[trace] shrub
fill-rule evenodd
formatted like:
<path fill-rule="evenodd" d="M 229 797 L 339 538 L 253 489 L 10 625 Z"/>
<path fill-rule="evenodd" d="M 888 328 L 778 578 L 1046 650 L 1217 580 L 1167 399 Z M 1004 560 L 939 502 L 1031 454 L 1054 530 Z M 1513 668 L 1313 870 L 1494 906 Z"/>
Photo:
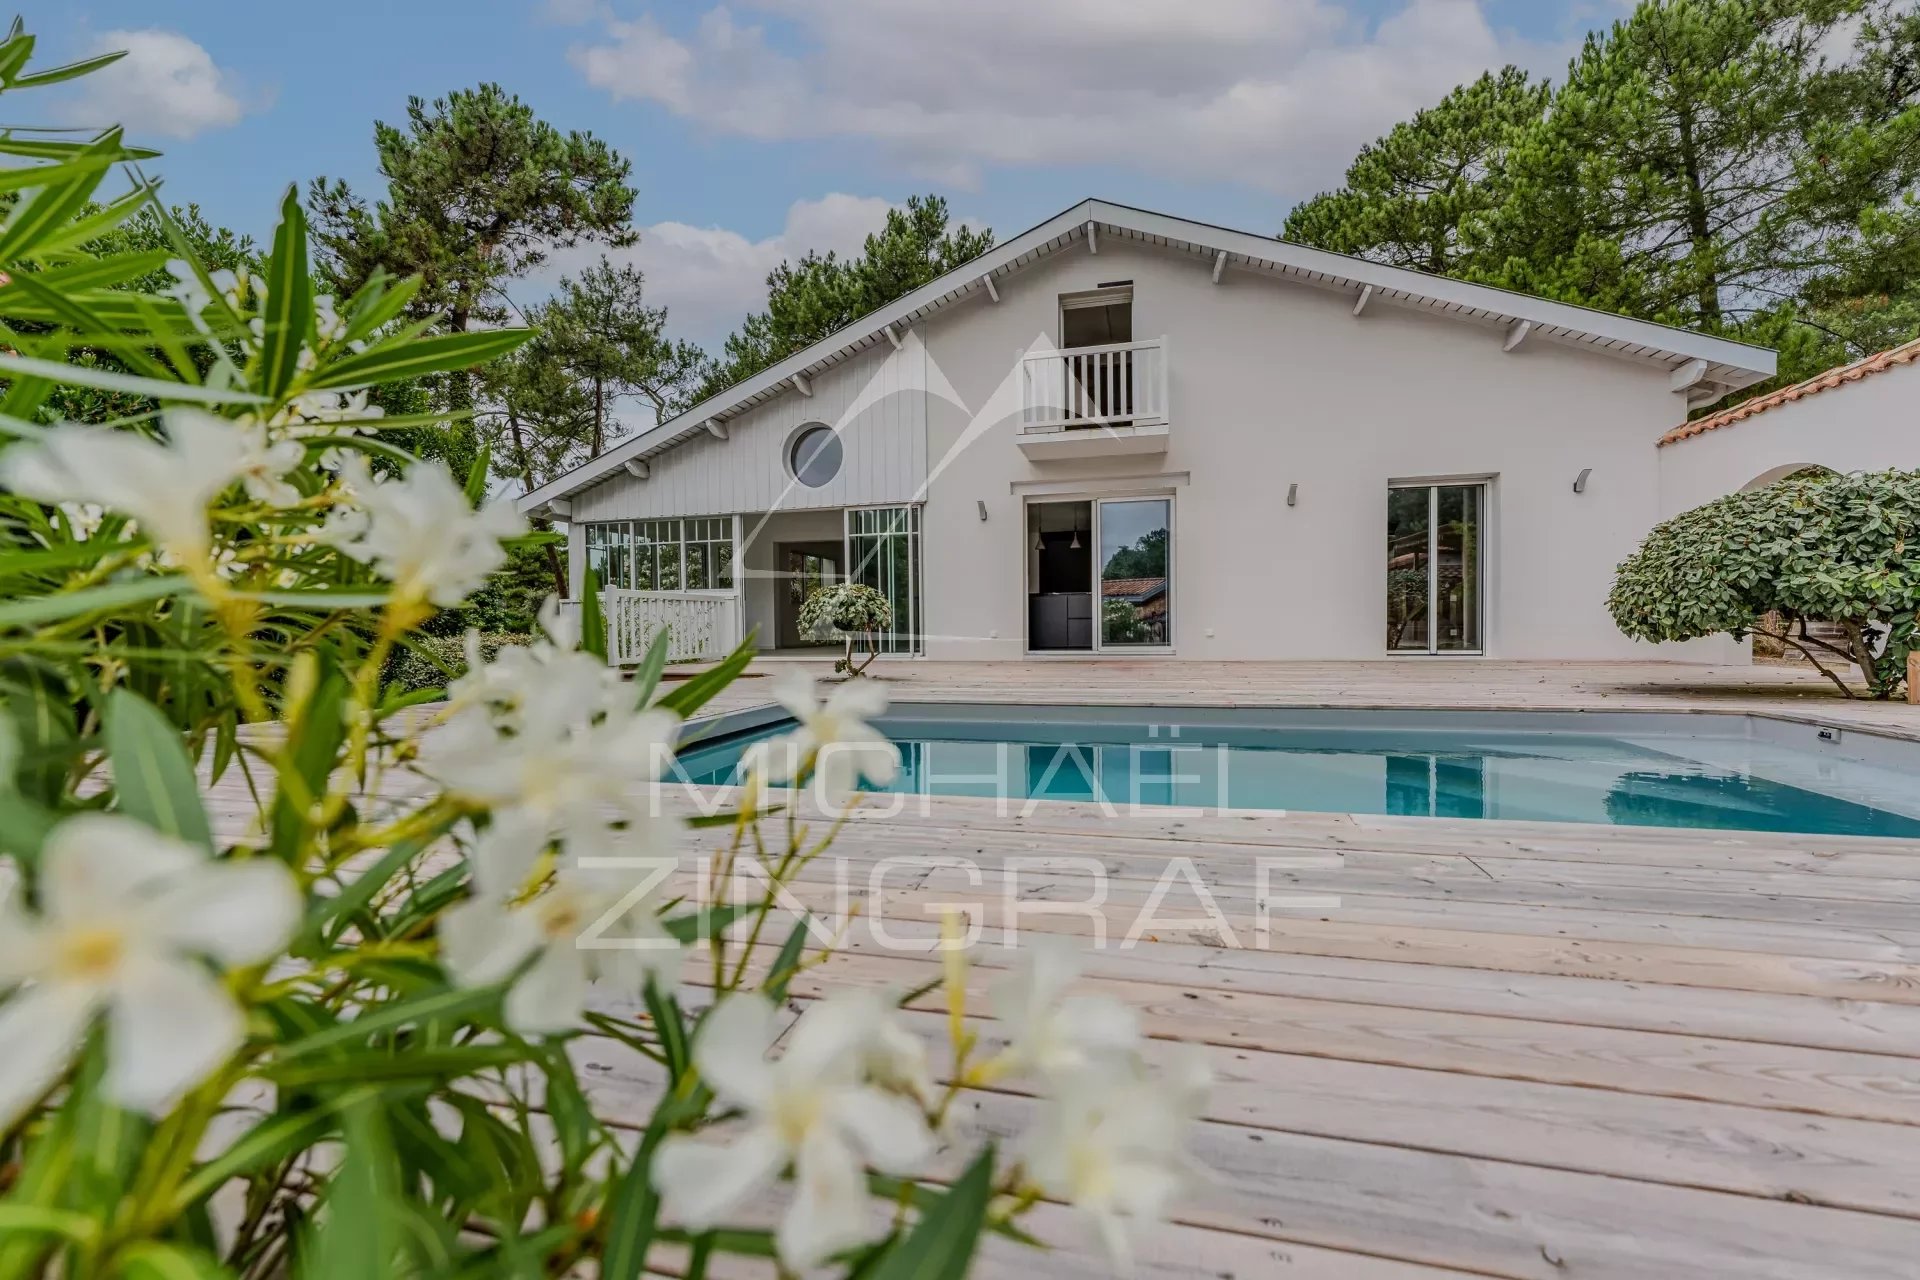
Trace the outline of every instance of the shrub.
<path fill-rule="evenodd" d="M 804 633 L 829 631 L 842 637 L 845 643 L 844 655 L 835 663 L 835 671 L 851 676 L 862 674 L 877 656 L 877 633 L 890 629 L 894 620 L 891 605 L 879 591 L 865 584 L 842 582 L 816 588 L 803 603 L 798 616 L 798 627 Z M 855 641 L 864 640 L 867 652 L 865 660 L 855 664 Z"/>
<path fill-rule="evenodd" d="M 603 633 L 580 644 L 555 613 L 532 644 L 507 643 L 453 685 L 444 714 L 414 719 L 381 682 L 391 655 L 483 587 L 515 547 L 545 545 L 509 507 L 485 504 L 485 453 L 462 481 L 379 437 L 378 386 L 467 369 L 515 347 L 524 330 L 441 333 L 400 319 L 421 283 L 378 276 L 340 304 L 312 295 L 303 208 L 290 191 L 261 273 L 213 274 L 179 235 L 167 293 L 138 290 L 158 255 L 88 252 L 107 229 L 155 205 L 151 184 L 101 208 L 89 200 L 115 165 L 149 159 L 111 132 L 93 140 L 0 138 L 12 215 L 0 233 L 0 380 L 0 1024 L 0 1275 L 217 1280 L 635 1275 L 777 1264 L 783 1274 L 960 1276 L 987 1230 L 1022 1240 L 1021 1215 L 1046 1198 L 1080 1203 L 1113 1239 L 1166 1207 L 1200 1082 L 1148 1071 L 1138 1026 L 1098 995 L 1060 996 L 1073 974 L 1040 955 L 1007 982 L 1011 1045 L 996 1050 L 964 1028 L 968 979 L 957 918 L 944 971 L 954 1043 L 937 1082 L 924 1044 L 878 989 L 810 990 L 790 1051 L 771 1056 L 794 975 L 821 963 L 804 920 L 779 943 L 768 921 L 833 834 L 775 813 L 771 783 L 811 789 L 833 813 L 856 801 L 854 777 L 897 771 L 898 750 L 865 722 L 885 700 L 865 681 L 817 703 L 810 680 L 780 692 L 802 727 L 760 747 L 760 765 L 712 818 L 734 834 L 723 864 L 691 868 L 690 822 L 658 787 L 683 725 L 748 665 L 750 648 L 663 693 L 655 662 L 631 683 L 606 665 Z M 923 1182 L 963 1089 L 1020 1076 L 1045 1108 L 1016 1155 L 960 1150 L 950 1187 Z M 659 1083 L 637 1141 L 593 1112 L 572 1041 L 631 1051 Z M 56 387 L 102 388 L 132 398 L 114 423 L 76 425 L 51 408 Z M 18 26 L 0 42 L 0 92 L 71 77 L 89 66 L 28 75 L 32 41 Z M 769 1231 L 782 1178 L 803 1184 Z M 697 948 L 700 985 L 683 1005 L 679 986 Z M 209 813 L 212 786 L 235 813 Z"/>
<path fill-rule="evenodd" d="M 417 634 L 393 651 L 382 677 L 388 697 L 441 689 L 469 672 L 465 638 Z M 534 638 L 528 635 L 478 632 L 476 636 L 483 662 L 492 663 L 503 647 L 529 645 Z"/>
<path fill-rule="evenodd" d="M 1902 686 L 1920 598 L 1920 472 L 1889 471 L 1853 474 L 1801 473 L 1758 489 L 1732 494 L 1662 522 L 1618 569 L 1607 605 L 1624 634 L 1652 641 L 1677 641 L 1724 633 L 1739 637 L 1758 633 L 1798 650 L 1849 697 L 1860 696 L 1839 674 L 1850 663 L 1859 669 L 1870 697 L 1889 698 Z M 1806 622 L 1833 622 L 1845 635 L 1841 645 L 1808 634 Z"/>

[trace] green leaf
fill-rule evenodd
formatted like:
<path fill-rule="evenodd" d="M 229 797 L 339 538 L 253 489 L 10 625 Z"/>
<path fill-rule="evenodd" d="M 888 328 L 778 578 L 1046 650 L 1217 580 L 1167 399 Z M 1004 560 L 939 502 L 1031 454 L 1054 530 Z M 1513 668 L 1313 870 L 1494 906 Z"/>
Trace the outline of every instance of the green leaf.
<path fill-rule="evenodd" d="M 118 608 L 124 605 L 168 597 L 192 589 L 189 580 L 182 575 L 147 575 L 77 590 L 27 598 L 0 604 L 0 628 L 39 625 L 82 615 L 96 610 Z"/>
<path fill-rule="evenodd" d="M 117 340 L 117 325 L 88 308 L 79 298 L 49 287 L 30 273 L 23 272 L 14 279 L 10 289 L 20 291 L 39 304 L 42 312 L 57 323 L 65 325 L 85 339 L 104 339 L 120 353 L 121 359 L 141 376 L 157 379 L 166 371 L 138 345 L 124 347 Z"/>
<path fill-rule="evenodd" d="M 396 280 L 381 269 L 376 269 L 367 282 L 341 309 L 347 320 L 344 338 L 349 342 L 365 339 L 403 313 L 422 287 L 424 279 L 417 274 Z"/>
<path fill-rule="evenodd" d="M 581 650 L 606 661 L 608 656 L 606 624 L 601 604 L 601 589 L 596 571 L 589 566 L 584 572 L 581 605 Z"/>
<path fill-rule="evenodd" d="M 21 374 L 34 375 L 62 385 L 81 386 L 148 397 L 167 402 L 187 402 L 211 405 L 260 405 L 268 402 L 263 397 L 247 391 L 223 389 L 116 373 L 110 370 L 10 354 L 0 353 L 0 377 L 13 377 Z"/>
<path fill-rule="evenodd" d="M 426 995 L 378 1005 L 354 1018 L 310 1035 L 283 1048 L 275 1057 L 278 1062 L 290 1062 L 324 1052 L 363 1045 L 373 1036 L 409 1025 L 472 1013 L 500 1000 L 500 989 L 494 986 L 436 991 Z"/>
<path fill-rule="evenodd" d="M 647 1254 L 655 1237 L 660 1199 L 651 1184 L 651 1168 L 654 1153 L 667 1132 L 673 1109 L 671 1093 L 659 1100 L 635 1156 L 619 1180 L 608 1185 L 605 1210 L 606 1234 L 599 1267 L 600 1280 L 636 1280 L 643 1274 Z"/>
<path fill-rule="evenodd" d="M 766 995 L 777 1003 L 785 1000 L 791 980 L 798 971 L 808 932 L 807 919 L 803 917 L 789 934 L 775 960 L 762 987 Z"/>
<path fill-rule="evenodd" d="M 389 593 L 368 591 L 347 586 L 329 588 L 251 592 L 232 592 L 234 598 L 286 608 L 328 611 L 358 610 L 376 608 L 389 603 Z"/>
<path fill-rule="evenodd" d="M 662 920 L 662 927 L 681 944 L 688 945 L 713 938 L 740 916 L 753 909 L 746 904 L 723 904 L 704 908 L 674 918 Z"/>
<path fill-rule="evenodd" d="M 121 50 L 66 64 L 12 80 L 9 87 L 15 89 L 35 88 L 68 80 L 82 76 L 104 67 L 126 56 L 126 51 Z M 142 159 L 159 153 L 143 152 Z"/>
<path fill-rule="evenodd" d="M 751 636 L 730 655 L 712 668 L 682 683 L 658 701 L 658 706 L 688 719 L 735 680 L 755 658 L 757 651 Z"/>
<path fill-rule="evenodd" d="M 105 170 L 116 162 L 117 156 L 97 151 L 83 151 L 56 164 L 0 169 L 0 191 L 9 192 L 37 188 L 68 181 Z"/>
<path fill-rule="evenodd" d="M 260 360 L 260 388 L 270 399 L 281 399 L 297 373 L 299 358 L 311 335 L 313 320 L 312 284 L 308 260 L 308 240 L 305 214 L 295 187 L 290 186 L 283 198 L 280 223 L 276 229 L 272 252 L 266 266 L 266 297 L 263 310 L 263 339 Z"/>
<path fill-rule="evenodd" d="M 345 1112 L 346 1155 L 327 1183 L 319 1227 L 304 1254 L 300 1280 L 358 1280 L 404 1274 L 409 1270 L 401 1263 L 405 1244 L 399 1206 L 404 1203 L 401 1170 L 383 1112 L 371 1101 Z"/>
<path fill-rule="evenodd" d="M 311 1146 L 335 1127 L 338 1111 L 378 1096 L 378 1090 L 371 1087 L 342 1094 L 324 1107 L 273 1114 L 251 1128 L 213 1158 L 196 1167 L 175 1193 L 171 1213 L 178 1215 L 214 1192 L 229 1180 L 271 1166 Z"/>
<path fill-rule="evenodd" d="M 684 1015 L 672 993 L 663 993 L 650 976 L 644 987 L 643 998 L 654 1025 L 660 1048 L 672 1081 L 676 1082 L 684 1076 L 691 1064 L 689 1036 Z"/>
<path fill-rule="evenodd" d="M 395 843 L 377 862 L 363 870 L 343 886 L 338 894 L 317 901 L 289 948 L 291 955 L 312 956 L 335 934 L 330 926 L 344 921 L 366 908 L 380 890 L 451 827 L 456 819 L 450 814 L 420 836 Z"/>
<path fill-rule="evenodd" d="M 645 708 L 656 691 L 668 660 L 668 651 L 671 639 L 671 629 L 663 628 L 655 634 L 633 678 L 636 705 Z"/>
<path fill-rule="evenodd" d="M 0 84 L 11 87 L 19 73 L 30 59 L 36 44 L 36 38 L 25 34 L 16 26 L 4 43 L 0 43 Z"/>
<path fill-rule="evenodd" d="M 481 445 L 465 479 L 464 492 L 469 505 L 478 507 L 486 496 L 490 469 L 491 446 Z"/>
<path fill-rule="evenodd" d="M 231 1274 L 212 1256 L 200 1250 L 173 1244 L 146 1241 L 120 1251 L 118 1276 L 123 1280 L 226 1280 Z"/>
<path fill-rule="evenodd" d="M 298 731 L 283 749 L 284 768 L 305 793 L 304 800 L 289 789 L 287 779 L 283 777 L 274 799 L 269 818 L 270 850 L 277 857 L 291 862 L 306 836 L 308 805 L 324 794 L 347 732 L 344 709 L 349 685 L 336 666 L 329 665 L 315 685 L 305 705 L 289 712 L 297 721 Z"/>
<path fill-rule="evenodd" d="M 0 230 L 0 263 L 11 264 L 33 257 L 57 228 L 70 222 L 86 207 L 106 171 L 106 164 L 95 167 L 84 162 L 105 157 L 108 164 L 120 152 L 120 132 L 116 128 L 89 145 L 77 160 L 75 168 L 41 186 L 36 194 L 17 203 L 10 218 Z"/>
<path fill-rule="evenodd" d="M 105 741 L 114 776 L 117 809 L 155 828 L 212 852 L 214 848 L 211 827 L 201 801 L 192 760 L 178 731 L 154 705 L 123 687 L 109 695 L 105 718 Z"/>
<path fill-rule="evenodd" d="M 982 1150 L 958 1181 L 923 1213 L 908 1234 L 887 1250 L 879 1265 L 869 1273 L 869 1280 L 963 1280 L 968 1271 L 986 1220 L 994 1169 L 994 1148 L 990 1145 Z"/>
<path fill-rule="evenodd" d="M 12 1232 L 61 1236 L 83 1244 L 91 1244 L 99 1236 L 99 1225 L 90 1215 L 34 1205 L 6 1203 L 0 1203 L 0 1239 Z"/>
<path fill-rule="evenodd" d="M 517 347 L 533 335 L 530 329 L 504 329 L 428 336 L 409 341 L 393 339 L 331 363 L 317 372 L 305 385 L 314 389 L 369 386 L 481 365 Z"/>
<path fill-rule="evenodd" d="M 150 202 L 161 184 L 155 181 L 145 183 L 93 212 L 70 222 L 65 226 L 42 240 L 39 248 L 41 258 L 92 242 L 131 217 Z"/>

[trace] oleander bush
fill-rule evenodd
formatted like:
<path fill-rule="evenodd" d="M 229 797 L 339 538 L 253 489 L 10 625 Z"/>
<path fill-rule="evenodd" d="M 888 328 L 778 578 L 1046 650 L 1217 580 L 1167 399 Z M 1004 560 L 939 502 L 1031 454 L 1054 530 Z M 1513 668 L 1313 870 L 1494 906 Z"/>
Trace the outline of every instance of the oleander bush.
<path fill-rule="evenodd" d="M 898 751 L 865 722 L 884 705 L 872 681 L 851 681 L 820 703 L 806 682 L 780 688 L 798 727 L 759 748 L 719 813 L 699 817 L 728 851 L 708 878 L 686 866 L 694 809 L 661 785 L 683 725 L 747 665 L 747 650 L 664 693 L 659 645 L 629 681 L 546 608 L 541 637 L 474 653 L 444 692 L 385 677 L 389 661 L 484 584 L 515 548 L 542 545 L 509 507 L 486 501 L 486 460 L 462 477 L 400 450 L 383 433 L 444 427 L 440 415 L 380 416 L 367 397 L 386 382 L 468 369 L 514 348 L 524 331 L 449 333 L 401 317 L 420 282 L 377 277 L 348 299 L 314 292 L 302 206 L 290 191 L 260 271 L 209 271 L 136 171 L 122 193 L 108 179 L 147 158 L 112 129 L 85 141 L 0 133 L 0 628 L 0 1280 L 470 1278 L 581 1275 L 627 1280 L 662 1266 L 696 1277 L 725 1254 L 772 1259 L 779 1270 L 884 1279 L 963 1275 L 984 1232 L 1022 1239 L 1021 1217 L 1043 1197 L 1080 1205 L 1123 1265 L 1135 1223 L 1159 1215 L 1179 1183 L 1182 1135 L 1206 1084 L 1191 1057 L 1151 1070 L 1136 1017 L 1110 999 L 1069 993 L 1073 958 L 1041 949 L 995 993 L 1004 1048 L 988 1053 L 967 1026 L 961 933 L 946 936 L 947 1043 L 929 1045 L 898 1012 L 903 994 L 794 984 L 823 958 L 773 897 L 832 842 L 796 816 L 800 788 L 838 809 L 898 769 Z M 1002 1150 L 970 1140 L 954 1121 L 962 1088 L 1016 1082 L 1042 1098 L 1035 1129 Z M 627 1132 L 596 1111 L 574 1065 L 581 1047 L 628 1055 L 657 1086 Z M 32 40 L 17 24 L 0 46 L 0 96 L 112 69 L 110 59 L 32 73 Z M 104 422 L 62 421 L 60 388 L 107 391 L 119 408 Z M 170 228 L 171 251 L 99 248 L 136 215 Z M 749 855 L 768 867 L 748 894 L 721 895 Z"/>

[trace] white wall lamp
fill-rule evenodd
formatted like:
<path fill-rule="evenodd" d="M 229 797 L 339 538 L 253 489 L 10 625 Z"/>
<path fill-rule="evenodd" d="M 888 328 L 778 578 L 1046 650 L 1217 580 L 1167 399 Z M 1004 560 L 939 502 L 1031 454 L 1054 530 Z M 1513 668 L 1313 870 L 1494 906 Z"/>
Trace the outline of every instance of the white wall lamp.
<path fill-rule="evenodd" d="M 1581 494 L 1585 492 L 1590 474 L 1591 474 L 1591 467 L 1582 469 L 1573 483 L 1572 489 L 1575 494 Z"/>

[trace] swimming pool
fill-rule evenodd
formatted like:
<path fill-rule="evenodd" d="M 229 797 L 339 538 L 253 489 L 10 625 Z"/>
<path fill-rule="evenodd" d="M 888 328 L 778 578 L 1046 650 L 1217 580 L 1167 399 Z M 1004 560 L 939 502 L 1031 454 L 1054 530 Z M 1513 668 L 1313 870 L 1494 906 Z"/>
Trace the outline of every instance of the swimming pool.
<path fill-rule="evenodd" d="M 888 790 L 913 794 L 1093 801 L 1120 808 L 1176 806 L 1204 810 L 1295 810 L 1456 818 L 1529 820 L 1920 838 L 1920 743 L 1775 718 L 1740 714 L 1215 709 L 909 704 L 896 707 L 876 725 L 901 747 L 904 769 Z M 776 710 L 762 709 L 722 717 L 680 756 L 689 781 L 706 784 L 734 783 L 742 749 L 792 727 Z"/>

